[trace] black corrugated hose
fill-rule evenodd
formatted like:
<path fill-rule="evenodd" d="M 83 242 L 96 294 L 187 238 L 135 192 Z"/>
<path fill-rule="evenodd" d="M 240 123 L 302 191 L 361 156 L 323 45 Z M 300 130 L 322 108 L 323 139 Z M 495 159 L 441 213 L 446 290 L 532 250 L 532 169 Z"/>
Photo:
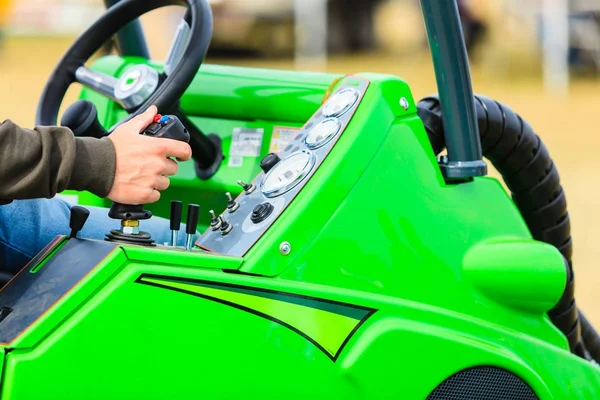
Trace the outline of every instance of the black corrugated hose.
<path fill-rule="evenodd" d="M 572 242 L 570 230 L 570 223 L 565 194 L 560 183 L 559 174 L 544 144 L 526 121 L 508 107 L 494 100 L 477 95 L 475 102 L 483 156 L 488 159 L 502 176 L 533 237 L 556 247 L 563 255 L 567 272 L 567 283 L 564 293 L 557 305 L 548 313 L 552 321 L 567 337 L 571 351 L 581 357 L 600 362 L 600 338 L 592 326 L 578 309 L 574 297 L 574 277 L 571 260 L 572 254 Z M 418 113 L 424 125 L 436 156 L 445 148 L 441 106 L 438 97 L 430 96 L 420 101 L 417 107 Z"/>

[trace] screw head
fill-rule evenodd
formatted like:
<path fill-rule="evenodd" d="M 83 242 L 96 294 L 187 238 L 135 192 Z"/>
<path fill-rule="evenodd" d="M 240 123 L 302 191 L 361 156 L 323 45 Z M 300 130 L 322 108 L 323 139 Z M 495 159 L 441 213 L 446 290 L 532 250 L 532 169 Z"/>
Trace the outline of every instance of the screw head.
<path fill-rule="evenodd" d="M 279 247 L 280 253 L 283 255 L 288 255 L 291 251 L 291 246 L 289 242 L 282 242 Z"/>
<path fill-rule="evenodd" d="M 403 97 L 400 100 L 400 105 L 404 111 L 408 110 L 409 106 L 409 103 L 407 99 Z"/>

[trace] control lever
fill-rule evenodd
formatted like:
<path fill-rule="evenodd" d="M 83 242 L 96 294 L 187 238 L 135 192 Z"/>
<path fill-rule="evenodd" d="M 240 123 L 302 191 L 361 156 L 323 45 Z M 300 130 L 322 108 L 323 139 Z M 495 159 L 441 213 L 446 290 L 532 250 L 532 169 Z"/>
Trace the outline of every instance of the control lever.
<path fill-rule="evenodd" d="M 70 212 L 70 230 L 71 228 L 70 238 L 76 238 L 78 232 L 82 229 L 90 214 L 89 210 L 80 206 L 72 206 Z"/>
<path fill-rule="evenodd" d="M 178 233 L 181 227 L 182 207 L 182 201 L 171 201 L 170 218 L 171 242 L 171 246 L 177 246 L 178 238 Z"/>
<path fill-rule="evenodd" d="M 126 205 L 114 202 L 109 212 L 109 217 L 115 219 L 121 219 L 121 230 L 112 230 L 107 236 L 108 240 L 112 240 L 129 242 L 137 244 L 153 245 L 153 241 L 150 234 L 139 230 L 139 221 L 151 218 L 152 214 L 150 211 L 144 209 L 142 205 Z M 182 141 L 188 143 L 190 139 L 190 134 L 177 117 L 172 115 L 165 115 L 157 114 L 154 118 L 154 122 L 149 125 L 141 134 L 146 136 L 170 139 Z"/>
<path fill-rule="evenodd" d="M 61 125 L 69 128 L 75 136 L 82 137 L 94 137 L 99 139 L 106 136 L 107 132 L 98 120 L 98 115 L 96 107 L 93 103 L 87 100 L 78 100 L 68 107 L 61 119 Z"/>
<path fill-rule="evenodd" d="M 188 204 L 188 212 L 186 224 L 186 235 L 187 233 L 186 242 L 186 250 L 190 251 L 193 246 L 193 236 L 195 235 L 199 218 L 199 209 L 200 209 L 199 205 L 193 204 Z"/>

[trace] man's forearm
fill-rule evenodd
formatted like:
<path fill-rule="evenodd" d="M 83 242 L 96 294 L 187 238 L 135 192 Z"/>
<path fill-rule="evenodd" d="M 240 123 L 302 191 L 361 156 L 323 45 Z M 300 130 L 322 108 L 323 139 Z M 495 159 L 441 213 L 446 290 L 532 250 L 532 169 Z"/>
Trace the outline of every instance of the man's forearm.
<path fill-rule="evenodd" d="M 107 139 L 83 138 L 75 138 L 69 128 L 57 127 L 39 127 L 35 129 L 22 129 L 10 120 L 0 124 L 0 200 L 9 200 L 39 198 L 49 198 L 64 190 L 87 190 L 103 198 L 109 193 L 113 183 L 116 166 L 115 150 L 111 141 Z"/>

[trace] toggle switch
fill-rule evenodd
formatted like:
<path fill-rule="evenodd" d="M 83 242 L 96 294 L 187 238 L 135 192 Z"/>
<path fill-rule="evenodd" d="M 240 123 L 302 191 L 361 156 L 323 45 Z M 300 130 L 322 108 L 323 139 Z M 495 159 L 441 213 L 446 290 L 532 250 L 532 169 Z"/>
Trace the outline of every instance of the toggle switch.
<path fill-rule="evenodd" d="M 221 228 L 221 235 L 226 235 L 232 231 L 233 226 L 224 219 L 225 218 L 221 216 L 222 224 L 220 230 Z"/>
<path fill-rule="evenodd" d="M 221 217 L 217 217 L 214 211 L 210 209 L 210 213 L 212 218 L 210 228 L 214 231 L 220 229 L 223 221 Z"/>
<path fill-rule="evenodd" d="M 248 184 L 240 180 L 238 180 L 237 183 L 243 188 L 246 195 L 248 195 L 252 193 L 255 189 L 256 188 L 254 184 L 250 183 L 251 184 Z"/>
<path fill-rule="evenodd" d="M 232 213 L 236 211 L 239 207 L 239 203 L 238 203 L 234 200 L 229 192 L 227 192 L 226 195 L 228 199 L 227 209 L 229 213 Z"/>

